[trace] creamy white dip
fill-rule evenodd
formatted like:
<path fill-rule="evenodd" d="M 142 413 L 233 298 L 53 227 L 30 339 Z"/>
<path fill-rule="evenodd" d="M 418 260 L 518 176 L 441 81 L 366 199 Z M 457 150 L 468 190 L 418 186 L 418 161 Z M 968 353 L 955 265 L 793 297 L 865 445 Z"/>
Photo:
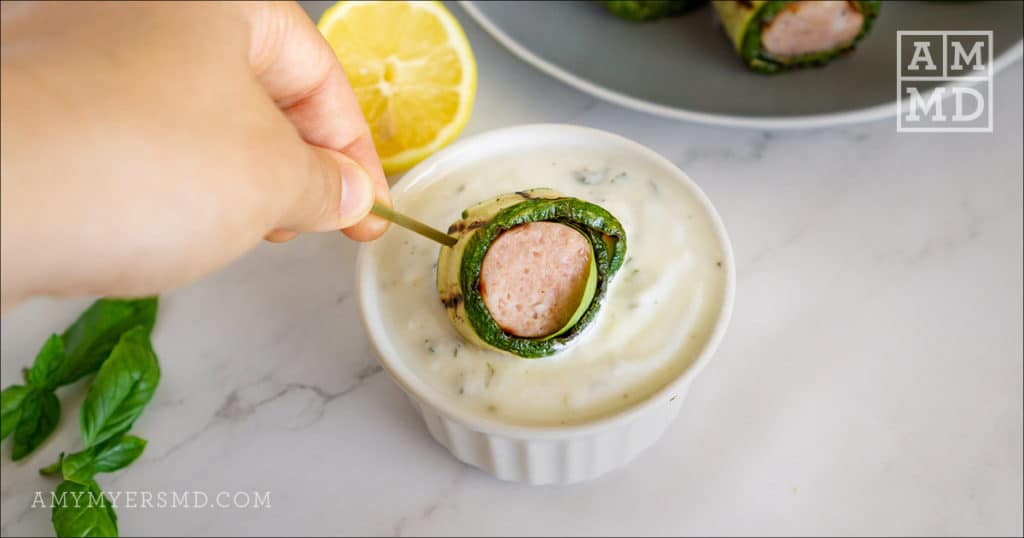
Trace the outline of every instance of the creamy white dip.
<path fill-rule="evenodd" d="M 588 330 L 563 352 L 543 359 L 524 359 L 466 344 L 451 325 L 434 283 L 439 246 L 406 230 L 393 227 L 374 246 L 380 260 L 376 282 L 382 316 L 399 354 L 423 380 L 461 407 L 506 423 L 522 425 L 560 425 L 581 423 L 619 410 L 647 398 L 686 369 L 706 345 L 723 305 L 727 275 L 722 247 L 712 221 L 699 200 L 674 178 L 659 176 L 655 168 L 637 157 L 608 155 L 596 150 L 559 148 L 532 151 L 463 166 L 440 177 L 413 187 L 395 198 L 396 208 L 440 229 L 446 229 L 466 207 L 503 193 L 544 186 L 602 206 L 619 219 L 627 233 L 627 260 L 613 280 L 600 314 Z"/>

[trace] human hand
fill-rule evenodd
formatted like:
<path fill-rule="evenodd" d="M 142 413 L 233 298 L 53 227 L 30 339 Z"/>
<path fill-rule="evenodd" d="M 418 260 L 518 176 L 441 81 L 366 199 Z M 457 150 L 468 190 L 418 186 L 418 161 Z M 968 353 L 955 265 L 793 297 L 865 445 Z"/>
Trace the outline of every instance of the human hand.
<path fill-rule="evenodd" d="M 161 292 L 197 279 L 245 253 L 262 239 L 285 241 L 303 232 L 339 230 L 355 240 L 371 240 L 383 233 L 387 222 L 367 214 L 374 199 L 390 205 L 387 182 L 358 104 L 334 54 L 301 8 L 295 3 L 161 4 L 83 3 L 5 4 L 2 13 L 2 233 L 3 308 L 31 295 L 141 295 Z"/>

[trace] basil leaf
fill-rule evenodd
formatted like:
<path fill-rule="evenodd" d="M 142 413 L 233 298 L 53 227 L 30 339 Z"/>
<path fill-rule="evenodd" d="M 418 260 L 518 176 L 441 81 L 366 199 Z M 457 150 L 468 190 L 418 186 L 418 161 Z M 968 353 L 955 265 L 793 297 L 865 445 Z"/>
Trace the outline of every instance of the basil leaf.
<path fill-rule="evenodd" d="M 15 428 L 12 452 L 12 459 L 16 461 L 29 454 L 45 441 L 55 429 L 60 417 L 60 403 L 53 391 L 33 388 L 26 396 L 22 403 L 21 415 Z"/>
<path fill-rule="evenodd" d="M 51 519 L 57 537 L 117 537 L 118 533 L 116 516 L 108 499 L 96 483 L 90 480 L 87 485 L 64 480 L 55 490 Z"/>
<path fill-rule="evenodd" d="M 103 502 L 103 508 L 104 508 L 108 518 L 113 525 L 114 529 L 112 536 L 116 538 L 118 535 L 118 527 L 117 529 L 118 519 L 114 508 L 107 498 L 104 495 Z M 96 483 L 92 481 L 92 485 L 96 488 L 94 489 L 102 494 L 102 491 Z"/>
<path fill-rule="evenodd" d="M 137 326 L 143 326 L 148 335 L 154 325 L 158 306 L 158 297 L 131 300 L 109 299 L 100 299 L 95 302 L 61 335 L 66 353 L 67 359 L 56 382 L 60 385 L 67 385 L 97 370 L 107 358 L 123 333 Z"/>
<path fill-rule="evenodd" d="M 25 399 L 31 391 L 29 387 L 22 385 L 11 385 L 3 390 L 0 394 L 0 440 L 4 439 L 14 431 L 19 421 L 22 411 L 22 406 Z"/>
<path fill-rule="evenodd" d="M 37 388 L 46 389 L 52 389 L 56 387 L 60 371 L 66 361 L 66 357 L 62 340 L 57 334 L 52 334 L 46 341 L 37 355 L 33 364 L 27 375 L 28 382 Z"/>
<path fill-rule="evenodd" d="M 43 476 L 60 476 L 62 471 L 62 466 L 65 455 L 62 451 L 59 456 L 57 461 L 49 465 L 39 469 L 39 474 Z"/>
<path fill-rule="evenodd" d="M 95 457 L 94 464 L 95 471 L 107 473 L 119 470 L 129 465 L 142 454 L 147 444 L 146 440 L 136 436 L 124 435 L 113 439 L 96 448 L 98 452 Z"/>
<path fill-rule="evenodd" d="M 158 362 L 149 340 L 148 330 L 144 327 L 136 327 L 123 335 L 91 383 L 82 407 L 81 428 L 84 445 L 88 449 L 129 430 L 153 395 L 159 382 L 160 374 Z"/>
<path fill-rule="evenodd" d="M 138 437 L 129 435 L 123 435 L 111 439 L 93 448 L 67 456 L 63 461 L 61 469 L 65 479 L 85 484 L 94 477 L 95 473 L 116 471 L 129 465 L 141 455 L 146 445 L 146 441 Z"/>

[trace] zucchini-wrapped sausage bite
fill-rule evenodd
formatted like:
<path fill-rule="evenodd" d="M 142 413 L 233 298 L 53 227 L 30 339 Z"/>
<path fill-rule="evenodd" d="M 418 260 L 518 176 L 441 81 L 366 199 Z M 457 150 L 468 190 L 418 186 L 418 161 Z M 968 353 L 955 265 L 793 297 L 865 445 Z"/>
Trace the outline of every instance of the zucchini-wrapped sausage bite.
<path fill-rule="evenodd" d="M 634 21 L 650 21 L 668 17 L 673 17 L 687 13 L 707 4 L 710 0 L 602 0 L 602 2 L 610 12 L 621 18 Z"/>
<path fill-rule="evenodd" d="M 879 8 L 879 1 L 814 0 L 808 1 L 776 1 L 717 1 L 713 3 L 723 27 L 743 61 L 754 70 L 767 73 L 793 68 L 824 64 L 853 48 L 855 44 L 867 34 Z"/>
<path fill-rule="evenodd" d="M 601 207 L 548 189 L 534 189 L 496 197 L 469 208 L 447 231 L 459 240 L 454 247 L 442 247 L 438 261 L 437 284 L 440 297 L 455 328 L 469 341 L 482 346 L 529 358 L 552 355 L 583 332 L 596 315 L 611 280 L 622 264 L 626 249 L 625 233 L 617 219 Z"/>

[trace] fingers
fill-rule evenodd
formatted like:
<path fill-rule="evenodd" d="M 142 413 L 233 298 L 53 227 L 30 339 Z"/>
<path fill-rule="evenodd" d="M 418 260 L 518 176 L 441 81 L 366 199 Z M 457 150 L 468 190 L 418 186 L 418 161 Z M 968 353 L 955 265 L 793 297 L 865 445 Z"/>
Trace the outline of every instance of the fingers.
<path fill-rule="evenodd" d="M 375 190 L 374 183 L 367 171 L 357 162 L 342 153 L 307 145 L 310 165 L 305 168 L 295 166 L 298 176 L 286 179 L 294 184 L 303 184 L 298 196 L 284 214 L 279 227 L 267 235 L 266 239 L 277 242 L 290 240 L 296 233 L 328 231 L 351 227 L 366 218 L 374 201 Z"/>
<path fill-rule="evenodd" d="M 350 156 L 357 162 L 363 165 L 368 172 L 372 181 L 376 200 L 388 207 L 392 206 L 388 182 L 382 168 L 378 167 L 366 167 L 366 163 L 379 163 L 375 147 L 369 133 L 366 133 L 345 149 L 345 153 Z M 372 215 L 350 227 L 346 227 L 343 231 L 351 239 L 359 241 L 369 241 L 377 238 L 386 231 L 389 222 L 381 218 Z"/>
<path fill-rule="evenodd" d="M 300 234 L 293 231 L 281 229 L 275 229 L 263 237 L 267 241 L 275 243 L 283 243 L 292 240 Z"/>
<path fill-rule="evenodd" d="M 247 11 L 252 29 L 249 58 L 250 64 L 260 83 L 277 105 L 295 125 L 303 139 L 314 145 L 339 150 L 349 145 L 367 130 L 360 108 L 334 53 L 302 8 L 295 3 L 262 3 L 251 6 Z"/>
<path fill-rule="evenodd" d="M 252 30 L 249 61 L 262 86 L 295 127 L 303 139 L 310 144 L 343 152 L 356 162 L 372 181 L 377 200 L 390 206 L 388 184 L 357 100 L 332 50 L 302 9 L 295 3 L 282 4 L 259 4 L 249 7 L 249 19 Z M 374 216 L 362 221 L 345 222 L 345 234 L 354 239 L 366 241 L 378 237 L 387 228 L 387 222 Z"/>

